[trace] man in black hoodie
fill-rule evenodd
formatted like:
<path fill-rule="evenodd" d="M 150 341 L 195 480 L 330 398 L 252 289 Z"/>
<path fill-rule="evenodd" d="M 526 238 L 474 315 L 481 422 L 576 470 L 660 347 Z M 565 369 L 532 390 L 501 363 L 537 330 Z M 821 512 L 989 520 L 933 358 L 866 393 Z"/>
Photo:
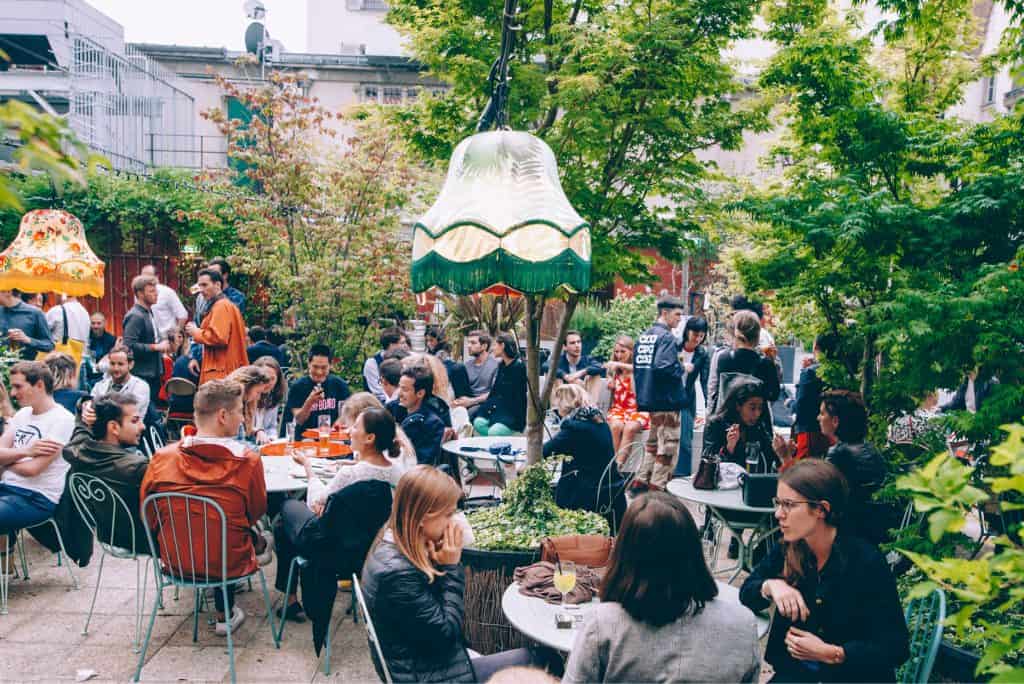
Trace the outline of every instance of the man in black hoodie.
<path fill-rule="evenodd" d="M 135 518 L 134 550 L 131 527 L 124 525 L 123 510 L 115 509 L 121 516 L 111 539 L 111 512 L 115 510 L 110 502 L 93 504 L 90 509 L 97 523 L 97 534 L 100 541 L 131 550 L 148 553 L 148 548 L 139 510 L 140 486 L 148 465 L 148 460 L 135 448 L 145 428 L 134 397 L 127 394 L 112 392 L 99 397 L 93 402 L 84 404 L 70 441 L 64 448 L 64 459 L 70 463 L 72 473 L 85 473 L 101 479 L 121 497 Z"/>
<path fill-rule="evenodd" d="M 663 490 L 673 476 L 680 438 L 680 412 L 686 401 L 682 381 L 684 370 L 679 358 L 681 344 L 671 332 L 681 321 L 683 310 L 682 300 L 667 295 L 657 301 L 658 317 L 653 326 L 639 336 L 634 357 L 634 379 L 638 410 L 650 413 L 651 419 L 649 436 L 645 446 L 644 459 L 634 481 L 633 489 Z"/>

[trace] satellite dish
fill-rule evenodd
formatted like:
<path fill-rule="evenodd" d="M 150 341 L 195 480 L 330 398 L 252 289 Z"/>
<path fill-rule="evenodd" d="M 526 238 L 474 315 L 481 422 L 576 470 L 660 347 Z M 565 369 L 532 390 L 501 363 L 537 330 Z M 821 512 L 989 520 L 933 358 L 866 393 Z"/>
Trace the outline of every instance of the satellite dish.
<path fill-rule="evenodd" d="M 258 55 L 266 44 L 269 39 L 269 34 L 262 23 L 256 22 L 252 22 L 247 28 L 245 32 L 245 46 L 247 52 Z"/>
<path fill-rule="evenodd" d="M 265 18 L 266 12 L 265 6 L 261 0 L 248 0 L 242 5 L 247 18 L 258 21 L 261 21 Z"/>

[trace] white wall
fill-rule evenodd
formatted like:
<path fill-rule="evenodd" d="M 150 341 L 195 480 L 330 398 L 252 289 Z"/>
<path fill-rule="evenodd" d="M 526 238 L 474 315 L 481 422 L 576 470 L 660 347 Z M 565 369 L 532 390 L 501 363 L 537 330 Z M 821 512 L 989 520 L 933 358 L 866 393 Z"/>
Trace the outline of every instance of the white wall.
<path fill-rule="evenodd" d="M 402 40 L 397 31 L 385 23 L 386 11 L 377 9 L 363 10 L 348 10 L 349 4 L 359 0 L 307 0 L 307 52 L 317 54 L 337 54 L 343 52 L 342 45 L 346 54 L 360 54 L 360 46 L 365 46 L 365 54 L 381 56 L 398 56 L 406 54 L 402 47 Z"/>

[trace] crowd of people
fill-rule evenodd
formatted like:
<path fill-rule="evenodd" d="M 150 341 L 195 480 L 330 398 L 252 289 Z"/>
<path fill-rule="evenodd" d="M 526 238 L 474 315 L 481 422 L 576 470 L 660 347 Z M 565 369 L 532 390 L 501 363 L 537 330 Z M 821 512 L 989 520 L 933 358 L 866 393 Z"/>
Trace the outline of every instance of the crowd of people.
<path fill-rule="evenodd" d="M 291 559 L 324 557 L 338 551 L 331 535 L 332 503 L 358 490 L 363 512 L 385 525 L 367 531 L 363 589 L 383 647 L 384 663 L 394 681 L 485 681 L 499 669 L 548 662 L 526 648 L 485 657 L 470 655 L 463 641 L 465 583 L 459 560 L 473 533 L 460 512 L 459 464 L 443 451 L 443 442 L 467 434 L 503 437 L 523 432 L 526 424 L 527 373 L 515 335 L 474 330 L 465 337 L 466 359 L 456 361 L 441 329 L 428 331 L 426 352 L 413 352 L 406 331 L 391 327 L 380 332 L 379 350 L 363 362 L 360 392 L 332 371 L 333 351 L 323 343 L 311 346 L 301 365 L 260 326 L 245 327 L 245 295 L 228 284 L 230 266 L 218 258 L 199 271 L 193 315 L 148 266 L 130 284 L 135 303 L 125 316 L 120 338 L 108 331 L 102 313 L 90 314 L 70 297 L 45 313 L 12 292 L 0 292 L 0 314 L 10 346 L 24 358 L 9 369 L 11 394 L 20 410 L 0 396 L 5 424 L 0 441 L 0 531 L 20 530 L 53 518 L 65 500 L 69 472 L 97 476 L 138 509 L 135 529 L 116 528 L 105 542 L 143 552 L 146 533 L 180 527 L 190 513 L 172 506 L 145 511 L 141 503 L 152 494 L 184 493 L 207 497 L 220 504 L 227 517 L 226 559 L 213 544 L 205 550 L 213 568 L 225 561 L 230 577 L 246 576 L 278 555 L 276 587 L 285 597 L 276 615 L 282 620 L 322 619 L 322 594 L 288 584 Z M 564 681 L 757 681 L 761 661 L 753 612 L 776 605 L 766 655 L 778 681 L 890 681 L 907 652 L 907 635 L 893 579 L 874 543 L 872 495 L 882 485 L 886 466 L 878 451 L 866 442 L 867 414 L 859 394 L 826 389 L 815 371 L 831 340 L 820 337 L 796 384 L 792 437 L 773 435 L 772 403 L 780 397 L 781 366 L 760 304 L 744 300 L 729 320 L 729 345 L 713 352 L 707 345 L 708 323 L 701 317 L 684 318 L 681 299 L 660 297 L 655 321 L 635 339 L 620 335 L 607 362 L 584 353 L 582 335 L 569 330 L 561 356 L 550 361 L 558 385 L 551 396 L 556 429 L 544 445 L 544 457 L 567 455 L 554 496 L 559 506 L 601 512 L 618 536 L 600 588 L 601 604 L 582 627 L 565 668 Z M 702 555 L 699 528 L 682 501 L 664 492 L 671 478 L 691 475 L 695 457 L 720 459 L 780 475 L 774 510 L 782 535 L 743 584 L 740 606 L 722 601 Z M 293 457 L 310 483 L 301 499 L 269 494 L 257 446 L 319 428 L 326 422 L 348 434 L 354 456 L 323 483 L 301 449 Z M 217 634 L 237 629 L 245 618 L 231 586 L 214 594 Z M 164 444 L 164 414 L 187 414 L 193 430 Z M 692 452 L 700 396 L 704 396 L 708 418 L 699 455 Z M 81 340 L 85 362 L 53 347 L 64 336 Z M 171 572 L 187 573 L 167 542 L 155 549 Z M 632 503 L 627 502 L 623 471 L 631 468 Z M 181 395 L 172 381 L 191 382 L 192 391 Z M 673 649 L 650 649 L 653 643 L 672 643 Z"/>

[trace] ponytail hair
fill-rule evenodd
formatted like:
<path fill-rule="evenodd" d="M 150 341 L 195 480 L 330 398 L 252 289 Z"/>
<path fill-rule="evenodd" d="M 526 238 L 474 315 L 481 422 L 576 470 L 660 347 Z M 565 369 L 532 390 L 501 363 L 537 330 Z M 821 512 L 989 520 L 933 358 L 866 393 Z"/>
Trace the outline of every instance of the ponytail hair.
<path fill-rule="evenodd" d="M 399 456 L 400 446 L 397 440 L 397 426 L 393 416 L 386 408 L 369 408 L 359 414 L 363 421 L 363 428 L 366 433 L 374 435 L 374 445 L 379 452 L 387 452 L 393 459 Z"/>

